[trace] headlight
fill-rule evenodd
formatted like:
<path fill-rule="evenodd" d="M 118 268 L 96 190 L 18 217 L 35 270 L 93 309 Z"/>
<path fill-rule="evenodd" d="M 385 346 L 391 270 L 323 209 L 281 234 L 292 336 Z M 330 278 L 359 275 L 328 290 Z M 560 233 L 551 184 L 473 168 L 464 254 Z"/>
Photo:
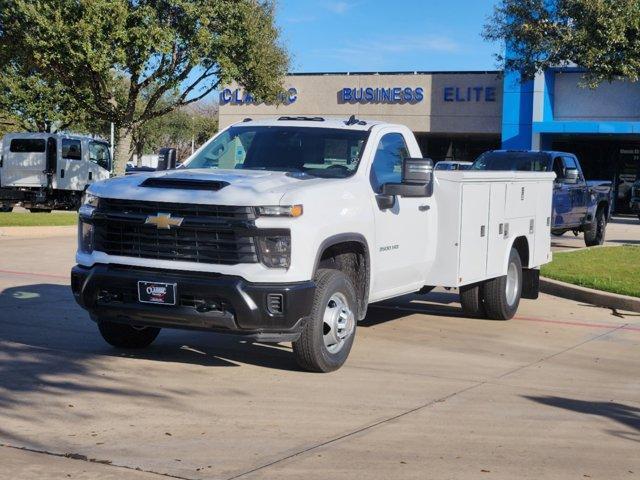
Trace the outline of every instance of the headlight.
<path fill-rule="evenodd" d="M 275 216 L 298 217 L 303 214 L 303 205 L 292 205 L 290 206 L 263 206 L 257 207 L 257 212 L 259 216 Z"/>
<path fill-rule="evenodd" d="M 78 246 L 80 251 L 84 253 L 92 253 L 94 249 L 94 225 L 85 222 L 80 219 L 78 226 Z"/>
<path fill-rule="evenodd" d="M 266 236 L 266 237 L 257 237 L 257 243 L 260 255 L 261 262 L 268 268 L 288 268 L 290 264 L 291 250 L 291 240 L 289 236 Z"/>
<path fill-rule="evenodd" d="M 94 210 L 98 207 L 99 201 L 99 197 L 95 195 L 88 192 L 85 192 L 83 195 L 79 212 L 80 217 L 90 218 L 93 214 Z"/>
<path fill-rule="evenodd" d="M 88 192 L 83 193 L 82 201 L 82 205 L 86 205 L 94 207 L 98 207 L 99 198 L 98 196 Z"/>

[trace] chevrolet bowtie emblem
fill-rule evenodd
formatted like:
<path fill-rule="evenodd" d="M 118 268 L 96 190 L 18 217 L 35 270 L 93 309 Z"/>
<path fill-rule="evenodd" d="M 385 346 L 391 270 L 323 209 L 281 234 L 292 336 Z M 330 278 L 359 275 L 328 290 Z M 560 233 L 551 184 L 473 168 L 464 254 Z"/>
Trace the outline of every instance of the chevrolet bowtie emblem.
<path fill-rule="evenodd" d="M 185 218 L 179 217 L 173 217 L 168 213 L 159 213 L 155 216 L 147 216 L 145 224 L 151 224 L 155 225 L 159 229 L 169 229 L 172 227 L 177 227 L 181 225 Z"/>

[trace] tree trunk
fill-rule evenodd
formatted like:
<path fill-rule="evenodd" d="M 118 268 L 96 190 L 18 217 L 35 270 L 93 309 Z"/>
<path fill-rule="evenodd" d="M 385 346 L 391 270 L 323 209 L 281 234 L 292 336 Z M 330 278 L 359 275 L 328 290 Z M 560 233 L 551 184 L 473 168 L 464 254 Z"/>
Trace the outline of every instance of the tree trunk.
<path fill-rule="evenodd" d="M 142 159 L 143 151 L 144 151 L 143 146 L 141 142 L 137 142 L 135 146 L 135 149 L 137 157 L 137 167 L 142 167 L 143 165 Z"/>
<path fill-rule="evenodd" d="M 130 128 L 120 127 L 118 130 L 117 142 L 116 142 L 114 158 L 114 165 L 113 172 L 115 176 L 125 175 L 126 165 L 130 158 L 130 151 L 132 140 L 132 132 Z"/>

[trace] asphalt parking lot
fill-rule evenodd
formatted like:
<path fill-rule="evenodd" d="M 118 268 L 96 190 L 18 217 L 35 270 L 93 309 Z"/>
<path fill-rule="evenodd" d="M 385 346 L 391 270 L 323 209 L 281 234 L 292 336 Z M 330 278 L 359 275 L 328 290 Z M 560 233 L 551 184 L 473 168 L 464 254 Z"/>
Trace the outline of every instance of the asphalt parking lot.
<path fill-rule="evenodd" d="M 68 287 L 68 273 L 73 263 L 74 237 L 72 229 L 61 229 L 50 238 L 1 237 L 0 246 L 0 478 L 44 478 L 159 479 L 165 476 L 189 479 L 281 478 L 558 479 L 630 479 L 640 477 L 640 314 L 608 310 L 544 295 L 537 301 L 524 300 L 514 321 L 500 322 L 463 318 L 453 292 L 436 291 L 424 297 L 412 296 L 370 308 L 366 321 L 359 326 L 353 352 L 344 368 L 328 375 L 299 372 L 287 345 L 244 344 L 237 338 L 197 332 L 164 331 L 148 350 L 133 353 L 114 350 L 104 343 L 85 313 L 75 305 Z"/>

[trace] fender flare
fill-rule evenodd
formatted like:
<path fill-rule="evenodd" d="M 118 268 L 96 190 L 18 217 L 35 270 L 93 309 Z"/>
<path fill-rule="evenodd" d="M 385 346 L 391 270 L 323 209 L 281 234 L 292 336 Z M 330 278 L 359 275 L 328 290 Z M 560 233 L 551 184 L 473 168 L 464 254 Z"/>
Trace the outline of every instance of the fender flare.
<path fill-rule="evenodd" d="M 509 245 L 509 249 L 506 249 L 505 256 L 503 260 L 503 264 L 502 275 L 506 275 L 511 249 L 513 249 L 516 241 L 519 238 L 523 238 L 527 241 L 528 255 L 528 261 L 525 265 L 524 259 L 521 258 L 522 262 L 522 266 L 523 270 L 526 269 L 530 269 L 529 265 L 531 261 L 532 252 L 531 249 L 531 244 L 529 240 L 526 235 L 519 235 L 512 240 Z"/>
<path fill-rule="evenodd" d="M 340 243 L 351 242 L 361 244 L 364 250 L 365 262 L 365 284 L 363 292 L 364 293 L 360 310 L 359 320 L 362 320 L 366 314 L 370 290 L 371 280 L 371 263 L 370 250 L 365 236 L 359 233 L 352 232 L 333 235 L 323 240 L 317 250 L 313 270 L 313 277 L 318 269 L 322 255 L 327 249 Z"/>

